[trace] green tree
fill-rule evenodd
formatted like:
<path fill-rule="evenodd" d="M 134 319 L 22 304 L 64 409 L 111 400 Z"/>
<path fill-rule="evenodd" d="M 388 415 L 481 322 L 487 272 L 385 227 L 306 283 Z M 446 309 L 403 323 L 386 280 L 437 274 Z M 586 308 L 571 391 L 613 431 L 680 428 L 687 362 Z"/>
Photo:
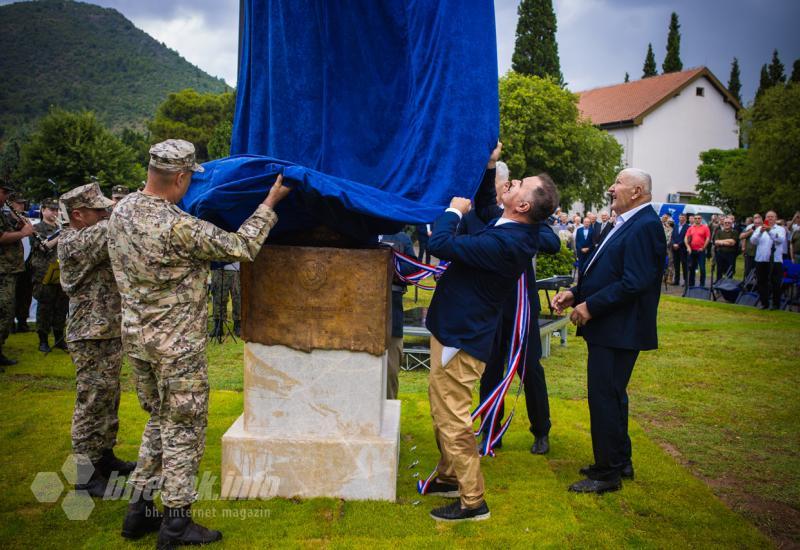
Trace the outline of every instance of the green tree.
<path fill-rule="evenodd" d="M 768 68 L 769 79 L 771 84 L 773 86 L 786 81 L 785 69 L 783 63 L 780 61 L 777 49 L 773 50 L 773 56 L 770 64 Z"/>
<path fill-rule="evenodd" d="M 217 125 L 214 129 L 208 144 L 208 148 L 209 160 L 212 160 L 229 156 L 230 152 L 232 129 L 233 125 L 231 121 L 224 120 Z"/>
<path fill-rule="evenodd" d="M 740 70 L 738 60 L 735 56 L 733 60 L 727 88 L 736 98 L 740 104 L 742 103 L 741 92 Z"/>
<path fill-rule="evenodd" d="M 596 204 L 602 201 L 605 191 L 620 167 L 622 148 L 610 134 L 596 128 L 588 121 L 580 119 L 576 96 L 548 79 L 508 72 L 499 82 L 500 105 L 500 133 L 504 146 L 504 157 L 514 177 L 530 176 L 542 171 L 548 172 L 558 184 L 563 205 L 569 205 L 576 200 Z"/>
<path fill-rule="evenodd" d="M 678 15 L 672 11 L 670 22 L 666 50 L 666 55 L 662 67 L 664 73 L 679 72 L 684 68 L 680 57 L 680 44 L 681 36 L 679 31 L 680 27 L 678 20 Z"/>
<path fill-rule="evenodd" d="M 151 142 L 149 133 L 141 132 L 131 128 L 125 128 L 120 134 L 120 140 L 135 152 L 138 163 L 145 168 L 148 166 L 150 158 L 149 151 Z"/>
<path fill-rule="evenodd" d="M 574 252 L 563 243 L 559 252 L 555 254 L 541 254 L 536 257 L 536 273 L 537 279 L 542 279 L 560 275 L 567 275 L 571 274 L 575 260 Z"/>
<path fill-rule="evenodd" d="M 800 82 L 800 59 L 796 59 L 793 64 L 792 72 L 790 77 L 789 82 L 796 83 Z"/>
<path fill-rule="evenodd" d="M 732 163 L 737 161 L 748 153 L 745 149 L 734 149 L 730 150 L 712 149 L 700 153 L 700 164 L 697 169 L 698 182 L 697 187 L 699 203 L 717 206 L 728 211 L 732 210 L 734 206 L 730 198 L 723 194 L 721 188 L 721 172 Z"/>
<path fill-rule="evenodd" d="M 97 178 L 106 193 L 115 185 L 137 186 L 145 176 L 145 171 L 137 162 L 136 153 L 107 130 L 96 118 L 94 113 L 86 111 L 77 113 L 52 108 L 48 114 L 40 120 L 29 141 L 22 146 L 20 162 L 15 178 L 24 182 L 24 191 L 36 200 L 63 193 L 77 186 L 89 182 L 91 177 Z M 54 188 L 49 179 L 57 182 L 58 187 Z"/>
<path fill-rule="evenodd" d="M 170 94 L 167 98 L 159 107 L 153 120 L 149 125 L 152 142 L 158 142 L 171 138 L 188 140 L 194 144 L 199 162 L 204 162 L 209 159 L 208 144 L 217 125 L 229 116 L 233 93 L 228 92 L 221 94 L 201 94 L 192 89 L 187 89 L 180 92 Z"/>
<path fill-rule="evenodd" d="M 625 73 L 624 82 L 627 83 L 630 81 L 630 77 L 628 72 Z"/>
<path fill-rule="evenodd" d="M 759 86 L 755 95 L 755 99 L 759 99 L 766 90 L 770 88 L 772 84 L 766 64 L 761 67 L 759 82 Z"/>
<path fill-rule="evenodd" d="M 773 209 L 785 217 L 800 209 L 800 195 L 797 183 L 800 179 L 800 157 L 797 153 L 800 148 L 800 86 L 774 86 L 764 91 L 762 96 L 744 115 L 744 121 L 748 126 L 748 148 L 745 154 L 737 158 L 722 169 L 720 190 L 722 195 L 730 200 L 735 214 L 746 215 L 758 211 Z"/>
<path fill-rule="evenodd" d="M 563 77 L 561 73 L 556 37 L 557 23 L 551 0 L 522 0 L 518 8 L 518 20 L 516 32 L 515 50 L 512 56 L 512 69 L 518 73 L 553 78 L 558 84 L 563 84 Z"/>
<path fill-rule="evenodd" d="M 651 43 L 649 43 L 647 52 L 646 57 L 643 68 L 643 73 L 642 78 L 646 78 L 654 76 L 657 76 L 658 73 L 654 54 Z"/>

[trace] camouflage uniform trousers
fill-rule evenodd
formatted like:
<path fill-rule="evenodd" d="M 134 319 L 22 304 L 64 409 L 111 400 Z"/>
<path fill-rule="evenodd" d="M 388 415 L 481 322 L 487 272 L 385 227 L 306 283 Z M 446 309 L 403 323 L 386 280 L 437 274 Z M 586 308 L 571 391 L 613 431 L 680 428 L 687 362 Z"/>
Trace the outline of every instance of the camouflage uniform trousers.
<path fill-rule="evenodd" d="M 34 283 L 33 295 L 38 301 L 36 317 L 37 327 L 37 332 L 48 334 L 52 331 L 57 338 L 63 336 L 69 304 L 69 299 L 59 284 L 50 284 L 44 285 L 40 283 Z"/>
<path fill-rule="evenodd" d="M 15 308 L 15 298 L 17 274 L 13 273 L 11 274 L 0 274 L 0 349 L 4 344 L 11 330 Z"/>
<path fill-rule="evenodd" d="M 227 317 L 227 307 L 228 297 L 230 294 L 232 305 L 232 321 L 240 321 L 241 317 L 241 298 L 240 275 L 238 271 L 230 270 L 216 269 L 212 271 L 211 285 L 212 299 L 212 316 L 215 321 L 220 320 L 225 321 Z"/>
<path fill-rule="evenodd" d="M 99 461 L 104 449 L 111 449 L 115 446 L 119 423 L 118 414 L 120 399 L 120 374 L 122 359 L 122 347 L 120 337 L 100 340 L 80 340 L 68 343 L 69 351 L 76 369 L 76 388 L 77 392 L 71 430 L 73 453 L 87 456 L 93 462 Z"/>
<path fill-rule="evenodd" d="M 209 388 L 205 352 L 189 357 L 152 362 L 133 357 L 128 358 L 137 379 L 136 385 L 140 406 L 151 415 L 143 434 L 136 467 L 128 481 L 136 490 L 143 491 L 160 486 L 162 503 L 173 508 L 187 506 L 196 500 L 195 481 L 199 464 L 204 452 L 208 410 Z"/>

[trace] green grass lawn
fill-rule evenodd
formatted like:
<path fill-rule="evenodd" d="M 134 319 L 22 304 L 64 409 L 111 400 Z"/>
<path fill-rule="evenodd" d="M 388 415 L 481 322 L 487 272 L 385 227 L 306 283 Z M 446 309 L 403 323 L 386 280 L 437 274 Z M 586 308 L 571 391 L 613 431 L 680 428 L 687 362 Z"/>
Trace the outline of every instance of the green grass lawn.
<path fill-rule="evenodd" d="M 641 355 L 631 382 L 632 437 L 637 478 L 617 493 L 597 497 L 566 493 L 567 485 L 578 478 L 576 469 L 592 460 L 585 385 L 586 346 L 573 334 L 566 348 L 553 347 L 553 355 L 545 361 L 552 406 L 551 453 L 545 457 L 531 455 L 523 404 L 496 458 L 483 459 L 491 520 L 475 524 L 437 525 L 428 516 L 429 509 L 446 501 L 416 495 L 414 473 L 425 476 L 437 460 L 427 403 L 427 380 L 425 372 L 402 373 L 400 385 L 403 404 L 398 503 L 343 502 L 337 499 L 238 501 L 203 500 L 195 506 L 213 516 L 206 523 L 225 532 L 224 547 L 253 548 L 268 546 L 383 547 L 505 546 L 650 547 L 763 547 L 800 540 L 791 519 L 800 507 L 800 418 L 797 401 L 799 316 L 665 297 L 660 312 L 661 350 Z M 153 536 L 133 545 L 118 537 L 126 503 L 99 500 L 88 521 L 68 521 L 58 503 L 36 502 L 29 486 L 38 471 L 58 471 L 70 450 L 69 429 L 75 379 L 68 356 L 58 350 L 45 357 L 35 351 L 35 335 L 12 335 L 4 351 L 22 361 L 0 376 L 0 491 L 0 547 L 153 547 Z M 207 450 L 200 470 L 219 477 L 220 437 L 242 411 L 242 344 L 208 345 L 212 391 Z M 126 366 L 118 454 L 128 459 L 135 455 L 145 417 L 139 409 Z"/>

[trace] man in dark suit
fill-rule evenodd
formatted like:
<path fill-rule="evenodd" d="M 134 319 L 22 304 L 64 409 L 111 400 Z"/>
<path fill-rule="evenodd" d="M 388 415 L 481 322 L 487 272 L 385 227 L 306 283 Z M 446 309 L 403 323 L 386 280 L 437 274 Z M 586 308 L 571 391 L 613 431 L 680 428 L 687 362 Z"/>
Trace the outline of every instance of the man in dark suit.
<path fill-rule="evenodd" d="M 470 415 L 473 385 L 482 375 L 502 313 L 503 304 L 515 291 L 517 281 L 538 250 L 540 222 L 546 220 L 558 204 L 558 193 L 549 175 L 542 175 L 512 181 L 502 194 L 503 216 L 491 221 L 484 230 L 474 235 L 456 235 L 461 218 L 472 209 L 469 199 L 454 197 L 447 211 L 436 221 L 429 244 L 432 254 L 451 263 L 437 285 L 425 323 L 431 334 L 431 369 L 429 381 L 429 396 L 435 435 L 441 456 L 437 469 L 438 477 L 431 482 L 428 493 L 460 497 L 458 502 L 432 510 L 433 519 L 453 521 L 487 519 L 490 512 L 484 498 L 484 486 L 477 445 Z M 498 143 L 487 167 L 488 174 L 476 200 L 476 208 L 484 208 L 495 203 L 494 171 L 501 147 Z"/>
<path fill-rule="evenodd" d="M 428 248 L 429 237 L 431 233 L 431 224 L 419 224 L 415 226 L 415 231 L 419 249 L 417 256 L 418 261 L 430 264 L 430 252 Z"/>
<path fill-rule="evenodd" d="M 591 222 L 588 216 L 583 219 L 583 224 L 575 230 L 575 248 L 576 258 L 578 262 L 578 269 L 580 273 L 586 265 L 586 261 L 594 248 L 593 237 L 593 231 L 591 227 Z"/>
<path fill-rule="evenodd" d="M 609 190 L 613 208 L 618 217 L 616 225 L 589 260 L 577 286 L 557 294 L 553 300 L 553 307 L 560 312 L 566 307 L 575 306 L 570 318 L 578 327 L 578 335 L 584 336 L 588 349 L 588 394 L 594 462 L 580 471 L 586 478 L 570 486 L 570 491 L 599 493 L 621 489 L 621 477 L 633 477 L 630 440 L 628 434 L 628 400 L 626 390 L 639 351 L 657 348 L 657 332 L 656 321 L 666 246 L 662 224 L 651 205 L 651 180 L 649 175 L 641 170 L 631 168 L 622 170 Z"/>
<path fill-rule="evenodd" d="M 682 269 L 684 279 L 688 279 L 687 250 L 684 243 L 689 225 L 686 214 L 681 213 L 679 216 L 679 221 L 672 234 L 671 241 L 671 251 L 673 260 L 674 274 L 673 285 L 680 285 L 681 271 Z"/>
<path fill-rule="evenodd" d="M 530 430 L 534 437 L 534 442 L 531 448 L 532 454 L 546 454 L 549 450 L 550 413 L 545 374 L 541 362 L 541 342 L 539 334 L 538 317 L 540 305 L 535 272 L 532 261 L 527 269 L 528 296 L 531 310 L 526 355 L 526 372 L 522 381 L 525 393 L 526 407 L 530 424 Z M 503 306 L 502 319 L 495 335 L 490 355 L 480 382 L 480 401 L 484 400 L 497 386 L 503 378 L 516 309 L 516 292 L 508 298 Z M 502 162 L 497 162 L 495 181 L 496 203 L 485 208 L 474 208 L 464 216 L 459 231 L 472 235 L 479 233 L 493 219 L 503 216 L 502 195 L 509 182 L 509 173 L 507 165 Z M 561 249 L 561 241 L 547 221 L 540 223 L 539 232 L 539 253 L 556 254 Z M 505 412 L 501 406 L 497 419 L 499 424 Z M 489 430 L 488 422 L 484 428 L 484 438 Z M 503 442 L 499 441 L 494 448 L 500 448 Z"/>
<path fill-rule="evenodd" d="M 600 220 L 595 223 L 593 227 L 594 233 L 593 238 L 593 242 L 595 249 L 604 240 L 613 227 L 613 224 L 610 219 L 608 211 L 602 211 L 600 215 Z"/>

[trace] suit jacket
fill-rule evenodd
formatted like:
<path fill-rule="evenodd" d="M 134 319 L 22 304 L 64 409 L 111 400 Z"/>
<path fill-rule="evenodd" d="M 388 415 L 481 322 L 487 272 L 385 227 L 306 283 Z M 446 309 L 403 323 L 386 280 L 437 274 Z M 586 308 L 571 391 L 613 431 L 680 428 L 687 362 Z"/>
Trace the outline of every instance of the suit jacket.
<path fill-rule="evenodd" d="M 403 305 L 402 301 L 407 285 L 395 277 L 392 283 L 392 337 L 402 337 L 404 320 Z M 391 247 L 395 250 L 408 256 L 415 257 L 416 256 L 410 237 L 402 231 L 395 234 L 381 236 L 381 243 Z M 407 267 L 402 268 L 403 275 L 409 274 L 413 268 Z"/>
<path fill-rule="evenodd" d="M 578 258 L 585 259 L 594 247 L 594 233 L 592 228 L 589 228 L 588 232 L 588 236 L 584 238 L 584 227 L 582 226 L 576 228 L 574 233 L 576 254 Z M 582 253 L 581 248 L 589 248 L 588 253 Z"/>
<path fill-rule="evenodd" d="M 610 236 L 594 259 L 590 257 L 576 287 L 571 290 L 575 296 L 575 305 L 585 301 L 592 318 L 586 325 L 578 329 L 578 335 L 583 336 L 587 343 L 617 348 L 636 350 L 657 349 L 657 312 L 660 295 L 660 286 L 663 275 L 666 246 L 663 228 L 659 217 L 651 207 L 647 206 L 639 211 Z"/>
<path fill-rule="evenodd" d="M 427 233 L 427 224 L 417 224 L 415 227 L 415 231 L 416 237 L 418 242 L 423 243 L 427 243 L 429 237 Z"/>
<path fill-rule="evenodd" d="M 531 265 L 531 258 L 537 254 L 540 224 L 507 223 L 495 227 L 495 219 L 474 234 L 457 234 L 461 219 L 454 212 L 445 212 L 435 223 L 429 242 L 431 254 L 452 263 L 438 282 L 426 319 L 426 326 L 443 345 L 462 349 L 472 356 L 484 362 L 488 360 L 504 303 L 515 291 L 516 283 L 523 271 Z M 496 171 L 487 169 L 474 200 L 476 215 L 483 221 L 503 212 L 497 205 L 494 184 Z"/>
<path fill-rule="evenodd" d="M 673 230 L 670 244 L 677 244 L 681 245 L 681 249 L 685 250 L 684 244 L 687 232 L 690 225 L 687 221 L 679 232 L 679 224 L 676 224 Z"/>
<path fill-rule="evenodd" d="M 593 243 L 596 248 L 606 237 L 613 227 L 613 225 L 610 220 L 605 224 L 605 228 L 603 228 L 602 222 L 596 222 L 593 227 L 594 232 L 593 237 Z"/>

